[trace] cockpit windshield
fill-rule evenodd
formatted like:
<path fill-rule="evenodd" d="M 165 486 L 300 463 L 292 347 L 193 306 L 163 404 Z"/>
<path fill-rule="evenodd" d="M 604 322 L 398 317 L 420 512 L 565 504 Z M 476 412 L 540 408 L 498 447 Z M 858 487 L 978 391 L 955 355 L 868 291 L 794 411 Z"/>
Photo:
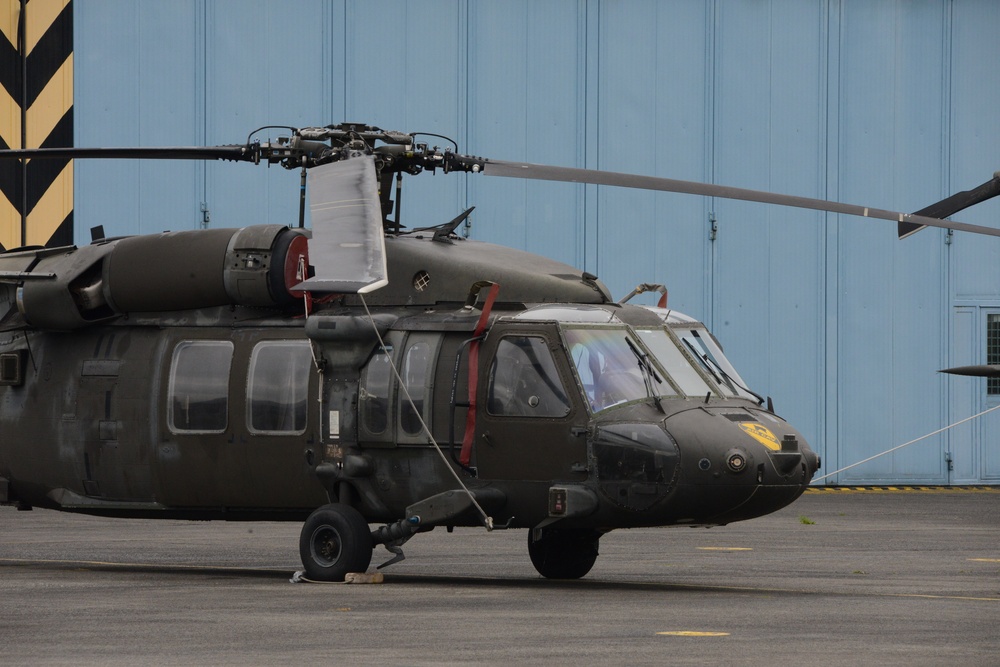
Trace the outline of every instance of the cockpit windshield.
<path fill-rule="evenodd" d="M 652 352 L 663 368 L 685 395 L 703 397 L 713 391 L 691 363 L 687 357 L 661 326 L 653 328 L 641 328 L 636 330 L 643 342 Z"/>
<path fill-rule="evenodd" d="M 563 330 L 574 366 L 592 410 L 597 412 L 618 404 L 655 397 L 685 396 L 694 397 L 716 396 L 745 398 L 760 402 L 761 398 L 747 387 L 706 329 L 690 327 L 673 327 L 668 331 L 665 327 L 651 326 L 632 328 L 619 325 L 565 325 Z"/>
<path fill-rule="evenodd" d="M 624 402 L 648 398 L 649 393 L 635 354 L 630 348 L 627 341 L 628 331 L 623 327 L 577 328 L 565 328 L 565 333 L 571 357 L 592 409 L 596 412 Z"/>
<path fill-rule="evenodd" d="M 724 395 L 750 399 L 760 402 L 764 402 L 761 397 L 747 388 L 745 383 L 723 353 L 711 335 L 705 329 L 693 328 L 673 328 L 674 332 L 680 339 L 689 352 L 698 360 L 702 367 L 718 384 Z"/>
<path fill-rule="evenodd" d="M 516 315 L 517 320 L 558 322 L 579 381 L 592 410 L 596 412 L 627 402 L 682 396 L 701 399 L 720 398 L 741 398 L 763 403 L 763 399 L 749 388 L 722 352 L 721 348 L 703 324 L 676 312 L 650 308 L 663 320 L 661 324 L 626 324 L 607 309 L 579 306 L 574 307 L 542 305 Z"/>

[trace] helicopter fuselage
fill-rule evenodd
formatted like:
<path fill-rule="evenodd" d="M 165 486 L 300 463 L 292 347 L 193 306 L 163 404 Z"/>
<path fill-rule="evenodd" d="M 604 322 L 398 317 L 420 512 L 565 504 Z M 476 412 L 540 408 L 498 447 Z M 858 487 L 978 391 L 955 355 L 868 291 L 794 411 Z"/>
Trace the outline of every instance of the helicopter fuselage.
<path fill-rule="evenodd" d="M 264 327 L 253 321 L 226 327 L 100 327 L 77 333 L 16 336 L 16 343 L 32 348 L 26 384 L 2 390 L 3 455 L 0 462 L 10 498 L 27 505 L 97 514 L 172 518 L 301 519 L 346 483 L 355 487 L 363 513 L 374 522 L 396 520 L 412 502 L 455 487 L 442 461 L 428 440 L 399 386 L 373 348 L 355 372 L 325 373 L 323 400 L 303 325 L 287 322 Z M 547 517 L 549 487 L 575 485 L 597 492 L 606 503 L 590 520 L 603 527 L 725 522 L 765 514 L 795 499 L 810 477 L 806 457 L 789 474 L 773 463 L 774 452 L 738 427 L 740 423 L 766 424 L 771 432 L 802 438 L 791 426 L 748 399 L 660 398 L 663 413 L 649 400 L 639 400 L 592 414 L 582 393 L 567 391 L 568 404 L 558 403 L 559 415 L 533 416 L 530 404 L 510 415 L 482 412 L 477 423 L 473 489 L 486 485 L 503 493 L 506 501 L 494 518 L 528 528 Z M 393 329 L 385 335 L 392 348 L 435 362 L 403 378 L 439 444 L 449 450 L 450 414 L 454 361 L 469 332 Z M 282 371 L 299 368 L 303 384 L 283 394 L 273 386 L 275 406 L 249 391 L 278 362 Z M 548 344 L 557 327 L 500 321 L 495 327 L 516 338 L 533 337 Z M 224 370 L 221 377 L 180 397 L 187 356 L 201 362 L 190 368 L 203 376 Z M 573 379 L 571 364 L 553 355 L 558 380 Z M 727 452 L 741 448 L 747 460 L 735 468 L 727 464 Z M 228 364 L 205 363 L 201 350 L 230 357 Z M 461 373 L 457 393 L 467 391 L 466 373 Z M 481 377 L 489 376 L 489 359 L 482 361 Z M 454 418 L 464 427 L 465 413 Z"/>
<path fill-rule="evenodd" d="M 159 254 L 149 248 L 112 240 L 78 249 L 7 254 L 7 268 L 21 262 L 30 276 L 16 292 L 8 287 L 8 311 L 0 331 L 0 355 L 5 367 L 0 393 L 0 502 L 107 516 L 247 520 L 302 520 L 328 502 L 350 505 L 370 523 L 406 525 L 383 542 L 437 526 L 481 525 L 487 513 L 494 527 L 607 531 L 631 526 L 720 525 L 773 512 L 796 499 L 808 485 L 820 462 L 800 434 L 748 391 L 704 325 L 669 310 L 613 303 L 594 277 L 536 257 L 474 242 L 399 237 L 388 244 L 396 292 L 338 297 L 304 306 L 283 295 L 281 304 L 254 303 L 253 280 L 221 279 L 217 306 L 196 290 L 171 285 L 170 270 L 148 263 L 145 287 L 114 273 L 117 253 Z M 255 234 L 269 250 L 293 253 L 296 232 L 281 228 Z M 498 285 L 496 302 L 480 307 L 475 293 L 463 303 L 460 296 L 485 275 Z M 225 270 L 293 265 L 276 255 L 263 262 L 245 252 Z M 122 302 L 150 305 L 159 301 L 198 307 L 167 311 L 122 311 Z M 184 266 L 184 237 L 171 237 L 158 247 L 176 254 L 174 266 Z M 235 239 L 246 231 L 230 232 L 215 241 L 231 261 Z M 444 280 L 424 269 L 447 256 Z M 57 292 L 64 306 L 45 310 Z M 48 290 L 43 302 L 32 290 Z"/>

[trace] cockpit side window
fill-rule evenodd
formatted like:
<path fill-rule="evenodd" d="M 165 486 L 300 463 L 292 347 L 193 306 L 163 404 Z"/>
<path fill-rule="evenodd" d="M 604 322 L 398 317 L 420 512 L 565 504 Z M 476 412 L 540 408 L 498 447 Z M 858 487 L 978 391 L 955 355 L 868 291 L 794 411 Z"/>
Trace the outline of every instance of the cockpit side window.
<path fill-rule="evenodd" d="M 306 430 L 308 386 L 312 357 L 308 341 L 266 341 L 255 345 L 251 356 L 248 380 L 247 402 L 248 406 L 247 417 L 249 430 L 254 433 L 273 434 L 302 434 Z"/>
<path fill-rule="evenodd" d="M 174 432 L 223 433 L 228 426 L 228 401 L 229 377 L 234 347 L 231 341 L 183 341 L 176 346 L 173 354 L 169 379 L 167 416 L 169 429 Z"/>
<path fill-rule="evenodd" d="M 490 414 L 501 416 L 558 418 L 566 416 L 571 411 L 571 404 L 545 339 L 538 336 L 522 336 L 512 335 L 504 338 L 499 343 L 489 374 L 488 407 Z"/>

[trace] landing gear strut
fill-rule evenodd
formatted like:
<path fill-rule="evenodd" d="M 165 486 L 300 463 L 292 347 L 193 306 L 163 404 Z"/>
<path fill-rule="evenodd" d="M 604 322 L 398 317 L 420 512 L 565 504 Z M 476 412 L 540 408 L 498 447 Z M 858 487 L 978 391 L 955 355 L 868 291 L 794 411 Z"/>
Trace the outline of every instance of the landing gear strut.
<path fill-rule="evenodd" d="M 319 581 L 343 581 L 348 572 L 365 572 L 370 564 L 372 557 L 373 543 L 369 526 L 361 514 L 351 506 L 335 503 L 320 507 L 311 514 L 303 526 L 300 537 L 300 556 L 308 579 Z"/>

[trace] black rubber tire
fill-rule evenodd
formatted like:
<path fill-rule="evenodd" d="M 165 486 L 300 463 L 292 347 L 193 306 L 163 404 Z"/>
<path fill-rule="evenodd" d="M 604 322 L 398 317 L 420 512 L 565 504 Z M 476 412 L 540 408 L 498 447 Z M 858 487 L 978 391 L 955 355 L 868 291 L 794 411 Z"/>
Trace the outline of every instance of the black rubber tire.
<path fill-rule="evenodd" d="M 592 568 L 599 554 L 599 540 L 602 534 L 598 531 L 583 529 L 572 530 L 550 528 L 541 530 L 541 540 L 533 541 L 534 531 L 528 530 L 528 550 L 531 561 L 536 570 L 544 577 L 552 579 L 577 579 L 586 575 Z"/>
<path fill-rule="evenodd" d="M 364 517 L 352 506 L 336 503 L 323 506 L 313 512 L 304 523 L 300 536 L 300 555 L 307 579 L 330 582 L 343 581 L 348 572 L 365 572 L 371 563 L 373 546 L 370 529 Z"/>

